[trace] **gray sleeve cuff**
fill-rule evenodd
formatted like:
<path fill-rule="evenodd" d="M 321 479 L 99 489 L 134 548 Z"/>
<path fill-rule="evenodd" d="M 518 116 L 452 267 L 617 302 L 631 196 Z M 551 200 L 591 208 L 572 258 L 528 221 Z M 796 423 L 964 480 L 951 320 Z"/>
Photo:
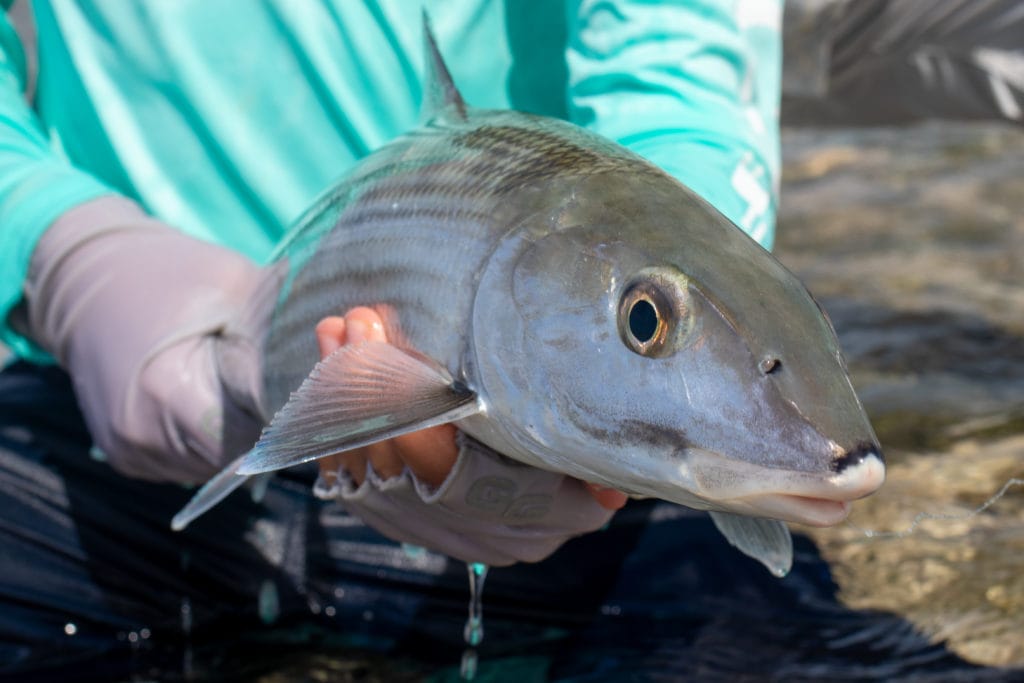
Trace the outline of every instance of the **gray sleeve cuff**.
<path fill-rule="evenodd" d="M 524 465 L 503 456 L 460 432 L 458 439 L 459 456 L 450 474 L 438 488 L 432 488 L 422 483 L 406 468 L 403 474 L 384 480 L 369 466 L 365 480 L 358 487 L 344 468 L 333 475 L 318 480 L 313 492 L 320 498 L 338 500 L 352 513 L 383 534 L 395 540 L 427 547 L 467 562 L 482 562 L 495 566 L 509 565 L 518 561 L 535 562 L 544 559 L 571 537 L 601 528 L 614 513 L 601 507 L 578 480 Z"/>

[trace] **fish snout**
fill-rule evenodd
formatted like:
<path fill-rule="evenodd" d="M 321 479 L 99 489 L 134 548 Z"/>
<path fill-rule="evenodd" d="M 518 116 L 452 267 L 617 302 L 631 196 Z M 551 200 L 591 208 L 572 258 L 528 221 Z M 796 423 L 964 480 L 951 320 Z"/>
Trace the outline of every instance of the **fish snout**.
<path fill-rule="evenodd" d="M 864 443 L 848 451 L 833 462 L 835 474 L 833 481 L 838 496 L 846 500 L 853 500 L 867 496 L 876 491 L 884 483 L 885 475 L 884 457 L 881 450 L 877 445 Z"/>
<path fill-rule="evenodd" d="M 878 446 L 873 444 L 863 443 L 848 451 L 835 460 L 833 464 L 833 468 L 836 473 L 840 474 L 849 467 L 855 467 L 862 464 L 873 456 L 877 458 L 884 467 L 884 457 L 882 451 Z"/>
<path fill-rule="evenodd" d="M 745 501 L 755 512 L 773 518 L 820 527 L 831 526 L 842 522 L 850 513 L 852 501 L 868 496 L 880 488 L 885 481 L 885 468 L 881 451 L 876 447 L 858 447 L 839 458 L 838 472 L 825 481 L 812 483 L 808 486 L 795 485 L 788 491 L 752 496 Z"/>
<path fill-rule="evenodd" d="M 688 470 L 696 485 L 698 495 L 717 504 L 718 508 L 736 513 L 782 520 L 821 527 L 834 525 L 844 521 L 850 512 L 852 501 L 868 496 L 881 487 L 885 478 L 885 465 L 879 447 L 865 443 L 842 453 L 836 458 L 831 472 L 816 472 L 759 467 L 707 451 L 695 450 L 690 453 Z"/>

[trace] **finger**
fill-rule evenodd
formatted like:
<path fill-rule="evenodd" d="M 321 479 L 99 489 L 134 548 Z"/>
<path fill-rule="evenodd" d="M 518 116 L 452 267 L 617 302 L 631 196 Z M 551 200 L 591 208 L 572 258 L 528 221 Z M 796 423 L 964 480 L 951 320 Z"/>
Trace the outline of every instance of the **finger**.
<path fill-rule="evenodd" d="M 345 319 L 338 316 L 331 316 L 321 320 L 316 326 L 315 332 L 321 359 L 325 358 L 343 345 L 346 337 L 345 330 Z"/>
<path fill-rule="evenodd" d="M 338 476 L 339 469 L 346 471 L 357 486 L 365 480 L 367 467 L 367 456 L 362 448 L 326 456 L 317 460 L 321 476 L 327 479 L 332 479 Z"/>
<path fill-rule="evenodd" d="M 385 479 L 400 475 L 405 467 L 397 445 L 393 440 L 386 440 L 344 453 L 347 466 L 360 461 L 365 475 L 365 463 L 369 461 L 378 475 Z M 357 307 L 345 313 L 346 344 L 355 344 L 367 341 L 387 342 L 382 319 L 375 310 L 365 307 Z"/>
<path fill-rule="evenodd" d="M 377 341 L 387 341 L 382 320 L 377 312 L 367 307 L 357 307 L 347 312 L 345 316 L 331 316 L 321 319 L 316 326 L 315 331 L 321 359 L 329 355 L 345 344 L 357 343 L 368 340 Z"/>
<path fill-rule="evenodd" d="M 407 465 L 415 476 L 428 485 L 438 486 L 444 481 L 457 459 L 458 451 L 455 440 L 456 431 L 453 425 L 443 425 L 403 435 L 390 440 L 369 445 L 363 449 L 365 456 L 369 458 L 378 474 L 385 478 L 399 475 Z M 345 320 L 348 330 L 348 344 L 364 340 L 373 341 L 388 341 L 381 317 L 374 309 L 358 307 L 346 313 Z"/>
<path fill-rule="evenodd" d="M 447 476 L 457 459 L 456 430 L 453 425 L 442 425 L 320 459 L 321 473 L 335 473 L 340 466 L 346 468 L 357 485 L 365 478 L 366 462 L 371 462 L 376 472 L 383 478 L 399 476 L 407 465 L 415 476 L 431 486 L 439 486 Z M 357 307 L 348 311 L 343 318 L 336 316 L 321 319 L 316 328 L 317 340 L 322 359 L 343 345 L 372 341 L 388 342 L 383 322 L 378 312 L 367 307 Z"/>
<path fill-rule="evenodd" d="M 321 360 L 345 344 L 358 343 L 369 339 L 385 341 L 383 325 L 378 314 L 370 308 L 358 307 L 351 310 L 344 316 L 330 316 L 319 321 L 315 329 Z M 363 448 L 327 456 L 318 460 L 318 464 L 321 474 L 327 478 L 335 477 L 339 469 L 345 468 L 358 486 L 365 479 L 367 461 L 374 452 L 373 449 Z M 396 458 L 388 456 L 386 449 L 376 449 L 376 459 L 374 465 L 382 476 L 388 477 L 401 472 L 401 466 L 395 467 Z"/>
<path fill-rule="evenodd" d="M 344 317 L 346 332 L 345 344 L 356 344 L 365 341 L 371 341 L 386 342 L 387 340 L 382 319 L 376 311 L 367 307 L 356 307 L 347 312 Z"/>
<path fill-rule="evenodd" d="M 328 479 L 336 477 L 339 470 L 343 469 L 347 471 L 354 482 L 358 485 L 365 479 L 367 458 L 366 454 L 360 448 L 345 452 L 326 456 L 316 461 L 321 475 Z"/>
<path fill-rule="evenodd" d="M 444 424 L 435 427 L 396 437 L 394 441 L 401 458 L 419 480 L 433 487 L 440 486 L 449 474 L 458 457 L 458 449 L 456 443 L 457 429 L 451 424 Z"/>
<path fill-rule="evenodd" d="M 343 345 L 345 341 L 345 319 L 339 316 L 330 316 L 319 321 L 315 328 L 315 334 L 321 359 L 325 358 Z M 317 462 L 321 475 L 329 479 L 335 476 L 342 463 L 340 456 L 335 454 L 319 459 Z"/>
<path fill-rule="evenodd" d="M 583 482 L 590 493 L 599 504 L 606 509 L 611 510 L 619 510 L 624 506 L 628 499 L 627 495 L 615 489 L 592 483 Z"/>

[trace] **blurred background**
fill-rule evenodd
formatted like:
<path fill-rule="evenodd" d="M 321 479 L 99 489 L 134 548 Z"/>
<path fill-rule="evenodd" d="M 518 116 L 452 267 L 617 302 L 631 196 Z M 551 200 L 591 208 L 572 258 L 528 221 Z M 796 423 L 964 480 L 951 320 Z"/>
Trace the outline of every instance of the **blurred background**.
<path fill-rule="evenodd" d="M 784 169 L 777 255 L 806 282 L 828 311 L 838 331 L 858 392 L 870 415 L 887 456 L 887 483 L 879 493 L 854 505 L 853 522 L 877 530 L 906 530 L 917 513 L 959 514 L 978 507 L 1012 477 L 1024 477 L 1024 129 L 1008 125 L 943 122 L 892 128 L 836 129 L 795 128 L 783 132 Z M 895 611 L 972 662 L 1024 665 L 1024 488 L 1014 488 L 981 515 L 958 521 L 925 521 L 908 538 L 868 539 L 850 525 L 827 530 L 807 530 L 831 565 L 845 605 Z"/>
<path fill-rule="evenodd" d="M 967 515 L 1014 478 L 1024 477 L 1024 60 L 1024 3 L 1001 0 L 920 2 L 901 0 L 787 0 L 785 22 L 783 177 L 776 255 L 804 280 L 831 314 L 850 364 L 853 380 L 878 432 L 890 468 L 882 492 L 855 505 L 853 523 L 872 530 L 906 530 L 918 514 Z M 1024 488 L 1014 487 L 982 514 L 959 520 L 926 520 L 907 538 L 867 538 L 853 526 L 805 531 L 818 544 L 838 583 L 840 600 L 852 608 L 892 611 L 969 661 L 993 665 L 1024 665 Z"/>

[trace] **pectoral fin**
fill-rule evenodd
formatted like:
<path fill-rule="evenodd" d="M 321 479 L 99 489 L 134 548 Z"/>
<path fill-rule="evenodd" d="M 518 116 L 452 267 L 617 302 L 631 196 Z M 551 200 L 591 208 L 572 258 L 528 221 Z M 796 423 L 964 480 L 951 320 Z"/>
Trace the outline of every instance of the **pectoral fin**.
<path fill-rule="evenodd" d="M 220 502 L 236 489 L 251 480 L 255 489 L 260 491 L 260 498 L 265 490 L 270 475 L 262 475 L 255 477 L 240 475 L 236 472 L 244 459 L 245 455 L 237 458 L 200 488 L 186 506 L 175 515 L 170 523 L 173 531 L 180 531 L 187 527 L 190 523 Z M 254 502 L 257 495 L 254 490 Z"/>
<path fill-rule="evenodd" d="M 792 538 L 788 528 L 782 521 L 742 516 L 724 512 L 710 511 L 709 513 L 716 527 L 732 545 L 745 554 L 759 561 L 767 567 L 772 574 L 781 578 L 791 570 L 793 554 Z"/>
<path fill-rule="evenodd" d="M 381 342 L 370 341 L 340 348 L 316 365 L 309 376 L 265 429 L 258 443 L 245 457 L 238 470 L 239 475 L 273 471 L 472 415 L 480 411 L 476 394 L 454 380 L 444 368 L 430 360 Z"/>

